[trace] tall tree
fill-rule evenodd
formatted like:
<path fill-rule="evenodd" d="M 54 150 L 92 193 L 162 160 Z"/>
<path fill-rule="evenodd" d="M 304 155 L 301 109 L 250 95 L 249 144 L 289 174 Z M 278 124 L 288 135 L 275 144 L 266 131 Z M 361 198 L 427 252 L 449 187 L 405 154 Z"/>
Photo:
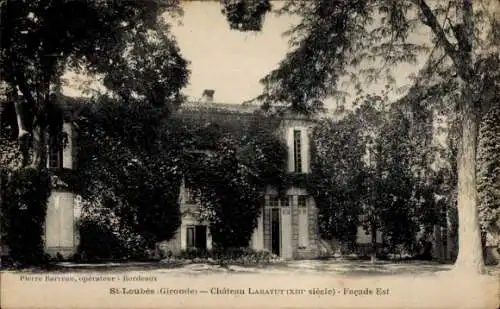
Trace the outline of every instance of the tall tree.
<path fill-rule="evenodd" d="M 357 230 L 359 225 L 360 201 L 363 197 L 363 186 L 364 166 L 363 157 L 365 153 L 360 123 L 355 115 L 351 114 L 338 121 L 323 119 L 316 124 L 313 132 L 311 170 L 309 193 L 313 196 L 319 210 L 319 230 L 323 239 L 331 241 L 339 241 L 348 247 L 356 243 Z"/>
<path fill-rule="evenodd" d="M 77 70 L 83 69 L 91 73 L 102 73 L 113 76 L 104 79 L 115 87 L 112 90 L 129 88 L 138 95 L 145 95 L 157 102 L 163 102 L 166 98 L 175 97 L 186 78 L 185 62 L 179 55 L 173 39 L 164 33 L 169 31 L 162 14 L 166 12 L 174 13 L 179 11 L 178 0 L 132 1 L 92 1 L 6 0 L 1 2 L 1 10 L 0 75 L 12 90 L 15 97 L 20 92 L 23 97 L 14 98 L 17 123 L 17 133 L 22 151 L 24 166 L 32 165 L 38 168 L 45 166 L 46 157 L 45 148 L 45 133 L 47 129 L 54 131 L 58 130 L 58 124 L 50 120 L 55 97 L 50 94 L 60 86 L 62 73 L 69 68 Z M 136 56 L 144 56 L 144 48 L 140 49 L 141 41 L 148 49 L 154 46 L 155 50 L 152 54 L 137 60 L 147 70 L 139 74 L 140 68 L 127 69 L 124 58 L 130 50 Z M 175 73 L 173 88 L 162 89 L 155 83 L 146 84 L 142 79 L 157 79 L 161 86 L 166 86 L 165 80 L 171 73 Z M 151 85 L 150 89 L 143 85 Z"/>
<path fill-rule="evenodd" d="M 292 109 L 303 111 L 311 111 L 315 104 L 311 104 L 314 100 L 325 97 L 334 91 L 340 77 L 350 75 L 357 86 L 363 83 L 358 77 L 361 70 L 352 70 L 362 67 L 361 73 L 370 81 L 387 72 L 386 67 L 403 62 L 416 62 L 418 54 L 427 50 L 423 44 L 410 42 L 410 35 L 422 25 L 431 31 L 426 40 L 444 53 L 444 57 L 449 61 L 461 94 L 457 109 L 460 119 L 460 144 L 457 158 L 458 182 L 459 250 L 454 269 L 474 273 L 482 273 L 484 269 L 478 220 L 476 180 L 476 153 L 479 122 L 483 111 L 487 108 L 495 94 L 486 87 L 486 81 L 491 74 L 477 71 L 481 63 L 498 60 L 500 24 L 498 17 L 499 7 L 498 1 L 480 0 L 476 1 L 468 0 L 435 1 L 415 0 L 408 1 L 396 0 L 363 0 L 357 1 L 327 0 L 299 0 L 287 2 L 281 12 L 295 14 L 301 17 L 301 21 L 289 31 L 294 50 L 289 52 L 278 68 L 269 73 L 263 80 L 265 92 L 262 98 L 268 101 L 289 104 Z M 242 10 L 238 19 L 251 16 L 250 12 Z M 261 15 L 253 20 L 263 20 Z M 377 60 L 369 66 L 371 60 Z"/>
<path fill-rule="evenodd" d="M 384 166 L 383 161 L 384 155 L 386 148 L 382 140 L 382 129 L 386 122 L 386 99 L 380 95 L 368 95 L 360 97 L 361 103 L 355 113 L 362 132 L 361 138 L 361 142 L 365 151 L 363 175 L 364 176 L 360 201 L 362 207 L 363 219 L 361 223 L 365 230 L 370 233 L 371 241 L 371 254 L 372 262 L 376 261 L 378 243 L 377 238 L 377 234 L 383 230 L 383 226 L 382 217 L 386 204 L 381 193 L 384 184 L 384 180 L 382 175 Z"/>

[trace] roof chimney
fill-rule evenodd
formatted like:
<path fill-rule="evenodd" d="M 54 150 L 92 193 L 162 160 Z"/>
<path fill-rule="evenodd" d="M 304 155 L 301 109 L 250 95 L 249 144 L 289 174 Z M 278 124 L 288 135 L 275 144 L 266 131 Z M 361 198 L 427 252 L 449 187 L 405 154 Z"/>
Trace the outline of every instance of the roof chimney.
<path fill-rule="evenodd" d="M 202 94 L 202 100 L 206 103 L 213 103 L 214 98 L 214 94 L 215 90 L 211 89 L 205 89 Z"/>

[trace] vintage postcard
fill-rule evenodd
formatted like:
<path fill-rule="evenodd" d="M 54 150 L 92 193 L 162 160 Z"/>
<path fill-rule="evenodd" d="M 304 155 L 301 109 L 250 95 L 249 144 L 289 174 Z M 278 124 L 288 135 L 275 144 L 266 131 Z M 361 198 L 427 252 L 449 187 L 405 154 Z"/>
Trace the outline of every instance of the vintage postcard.
<path fill-rule="evenodd" d="M 286 0 L 231 0 L 209 1 L 155 0 L 96 0 L 92 1 L 0 0 L 0 234 L 1 238 L 0 307 L 7 309 L 36 308 L 450 308 L 497 309 L 500 304 L 500 56 L 500 7 L 497 0 Z"/>

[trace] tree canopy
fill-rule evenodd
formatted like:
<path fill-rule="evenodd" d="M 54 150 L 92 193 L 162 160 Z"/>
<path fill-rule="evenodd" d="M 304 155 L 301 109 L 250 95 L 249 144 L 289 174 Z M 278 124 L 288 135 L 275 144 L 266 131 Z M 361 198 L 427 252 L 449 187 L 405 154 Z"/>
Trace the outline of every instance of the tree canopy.
<path fill-rule="evenodd" d="M 287 1 L 280 11 L 287 14 L 297 14 L 302 20 L 288 32 L 293 50 L 287 54 L 276 69 L 263 78 L 264 92 L 259 98 L 268 106 L 279 103 L 301 112 L 314 112 L 318 106 L 318 102 L 336 91 L 341 76 L 348 76 L 360 92 L 362 83 L 376 80 L 384 75 L 391 81 L 390 68 L 402 62 L 416 62 L 417 56 L 423 52 L 436 51 L 441 55 L 435 65 L 443 64 L 457 88 L 449 88 L 440 75 L 441 82 L 436 82 L 435 66 L 428 66 L 429 70 L 423 70 L 415 80 L 418 90 L 427 79 L 433 82 L 422 88 L 434 88 L 437 101 L 444 100 L 459 115 L 459 145 L 457 155 L 457 196 L 459 220 L 459 251 L 455 269 L 480 273 L 484 270 L 482 257 L 477 205 L 476 156 L 480 117 L 498 95 L 499 32 L 500 26 L 498 1 L 486 0 L 473 1 L 469 0 L 433 1 L 419 0 L 404 1 L 394 0 L 366 0 L 354 1 L 332 0 L 297 0 Z M 410 38 L 419 29 L 429 30 L 423 37 L 424 42 L 412 42 Z M 446 100 L 447 94 L 459 92 L 458 101 Z M 253 16 L 250 11 L 241 10 L 239 20 Z M 493 69 L 487 70 L 482 69 L 486 63 Z M 262 16 L 253 19 L 262 22 Z M 270 0 L 261 0 L 268 4 Z"/>
<path fill-rule="evenodd" d="M 23 150 L 24 165 L 30 164 L 29 149 L 34 148 L 35 157 L 31 163 L 40 167 L 44 166 L 44 156 L 45 142 L 42 133 L 47 127 L 57 129 L 50 118 L 51 94 L 61 88 L 61 75 L 68 69 L 104 74 L 105 85 L 116 94 L 129 99 L 136 97 L 144 97 L 154 104 L 159 105 L 181 101 L 180 90 L 186 83 L 188 75 L 187 63 L 182 57 L 170 33 L 166 17 L 181 12 L 178 1 L 174 0 L 142 1 L 14 1 L 2 1 L 1 12 L 0 75 L 11 90 L 12 96 L 8 101 L 9 105 L 15 102 L 18 128 L 16 128 Z M 16 98 L 19 91 L 23 96 Z"/>

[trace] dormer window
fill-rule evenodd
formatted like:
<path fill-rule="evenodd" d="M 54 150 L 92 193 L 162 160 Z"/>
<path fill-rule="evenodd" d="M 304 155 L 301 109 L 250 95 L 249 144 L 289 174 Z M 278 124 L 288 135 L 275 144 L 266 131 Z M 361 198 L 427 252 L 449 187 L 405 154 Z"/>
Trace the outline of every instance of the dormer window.
<path fill-rule="evenodd" d="M 185 187 L 184 192 L 184 199 L 186 204 L 196 204 L 196 202 L 195 193 L 193 189 L 188 187 Z"/>
<path fill-rule="evenodd" d="M 293 132 L 294 146 L 294 171 L 298 173 L 302 173 L 302 155 L 301 151 L 302 151 L 301 130 L 294 130 Z"/>

